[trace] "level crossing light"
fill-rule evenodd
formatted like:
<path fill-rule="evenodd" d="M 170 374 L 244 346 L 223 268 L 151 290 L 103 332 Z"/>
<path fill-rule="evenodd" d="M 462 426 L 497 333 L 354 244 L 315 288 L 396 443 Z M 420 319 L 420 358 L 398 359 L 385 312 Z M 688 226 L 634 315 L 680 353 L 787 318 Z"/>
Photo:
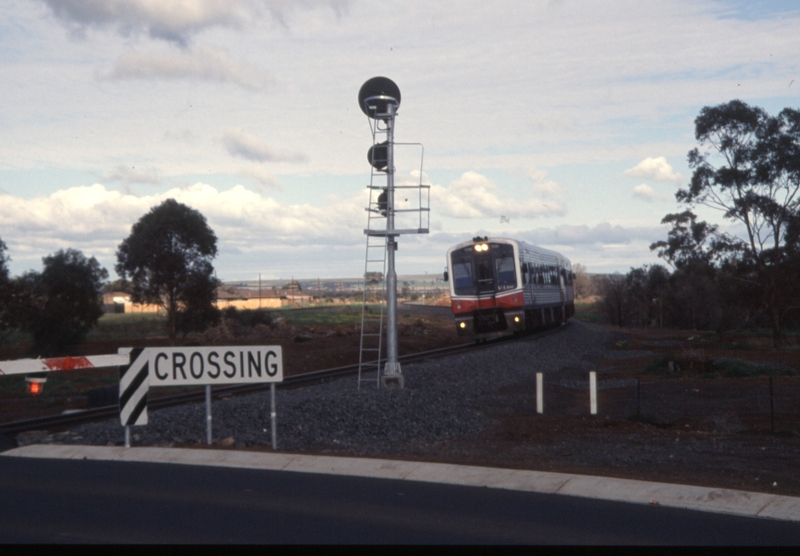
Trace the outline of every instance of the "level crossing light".
<path fill-rule="evenodd" d="M 38 396 L 43 392 L 44 386 L 47 380 L 46 373 L 32 373 L 25 377 L 27 393 L 32 396 Z"/>

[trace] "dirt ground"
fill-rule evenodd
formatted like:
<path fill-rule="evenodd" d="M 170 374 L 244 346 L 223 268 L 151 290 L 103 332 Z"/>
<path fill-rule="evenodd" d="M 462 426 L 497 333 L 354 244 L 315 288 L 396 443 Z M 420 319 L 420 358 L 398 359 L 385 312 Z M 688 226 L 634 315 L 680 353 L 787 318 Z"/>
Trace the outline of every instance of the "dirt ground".
<path fill-rule="evenodd" d="M 768 337 L 659 330 L 612 330 L 606 358 L 595 362 L 599 382 L 597 415 L 589 415 L 588 378 L 583 370 L 565 368 L 545 376 L 544 395 L 546 402 L 544 414 L 536 413 L 535 380 L 487 395 L 485 411 L 494 424 L 475 438 L 428 445 L 405 457 L 411 459 L 585 474 L 756 491 L 800 496 L 800 376 L 800 353 L 796 339 L 789 339 L 781 350 L 773 350 Z M 269 331 L 268 335 L 236 338 L 238 344 L 281 344 L 288 375 L 350 364 L 358 361 L 359 338 L 356 325 L 311 326 L 283 326 Z M 33 399 L 25 393 L 21 377 L 5 377 L 0 388 L 0 422 L 4 422 L 86 407 L 88 389 L 116 384 L 115 371 L 75 371 L 67 378 L 52 372 L 42 396 Z M 418 314 L 400 310 L 400 354 L 438 348 L 464 342 L 456 336 L 451 316 Z M 116 353 L 117 343 L 98 341 L 85 345 L 85 354 Z M 221 333 L 205 341 L 222 345 L 231 341 Z M 12 349 L 0 352 L 0 360 L 17 358 Z M 149 346 L 168 342 L 147 340 Z"/>
<path fill-rule="evenodd" d="M 359 325 L 296 325 L 279 323 L 272 328 L 261 327 L 245 330 L 222 326 L 205 334 L 182 342 L 177 345 L 278 345 L 282 347 L 285 376 L 359 363 Z M 0 377 L 0 423 L 59 414 L 66 410 L 87 408 L 87 394 L 90 390 L 118 384 L 118 372 L 114 369 L 81 369 L 65 373 L 49 372 L 42 395 L 33 398 L 26 393 L 24 378 L 20 376 Z M 416 353 L 470 341 L 456 336 L 452 318 L 445 311 L 432 315 L 414 310 L 399 310 L 399 354 Z M 171 345 L 168 337 L 156 338 L 120 340 L 92 340 L 80 347 L 77 355 L 114 354 L 121 347 L 154 347 Z M 25 358 L 26 345 L 8 345 L 0 349 L 0 361 Z M 152 391 L 149 396 L 156 397 L 193 390 L 172 388 Z"/>
<path fill-rule="evenodd" d="M 565 368 L 545 376 L 544 390 L 544 414 L 536 414 L 535 381 L 492 393 L 486 412 L 495 419 L 495 425 L 476 440 L 443 443 L 429 450 L 442 455 L 441 460 L 491 466 L 574 473 L 794 495 L 800 495 L 800 402 L 800 365 L 800 351 L 791 339 L 782 350 L 772 350 L 769 339 L 744 335 L 728 335 L 719 339 L 715 334 L 680 331 L 615 329 L 608 358 L 596 362 L 598 381 L 598 415 L 590 415 L 588 380 L 585 372 Z M 774 376 L 756 373 L 773 371 Z"/>

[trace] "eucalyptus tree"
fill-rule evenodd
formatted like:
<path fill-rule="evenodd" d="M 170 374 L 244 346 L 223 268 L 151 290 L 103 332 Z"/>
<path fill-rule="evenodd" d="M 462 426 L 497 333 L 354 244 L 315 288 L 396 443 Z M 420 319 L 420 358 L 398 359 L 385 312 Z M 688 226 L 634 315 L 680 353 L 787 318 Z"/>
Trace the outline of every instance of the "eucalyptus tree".
<path fill-rule="evenodd" d="M 739 225 L 743 231 L 742 237 L 717 233 L 717 226 L 698 221 L 691 211 L 669 215 L 662 222 L 674 225 L 667 241 L 654 243 L 650 249 L 659 249 L 659 255 L 675 266 L 704 263 L 729 272 L 732 278 L 740 282 L 735 301 L 764 312 L 770 320 L 776 345 L 780 343 L 782 323 L 787 312 L 797 307 L 800 300 L 800 286 L 794 278 L 787 275 L 794 267 L 797 253 L 787 248 L 787 233 L 800 208 L 800 111 L 788 108 L 773 117 L 761 108 L 750 106 L 738 99 L 727 103 L 703 108 L 695 121 L 695 137 L 699 145 L 688 153 L 688 163 L 693 172 L 689 186 L 676 192 L 676 200 L 690 208 L 700 205 L 721 211 L 723 218 Z"/>
<path fill-rule="evenodd" d="M 168 335 L 173 340 L 179 329 L 198 330 L 219 318 L 215 306 L 217 282 L 211 262 L 217 253 L 216 236 L 201 213 L 172 199 L 167 199 L 160 205 L 153 208 L 134 225 L 129 236 L 119 245 L 115 270 L 123 280 L 130 279 L 131 299 L 136 303 L 156 304 L 164 308 L 168 317 Z"/>

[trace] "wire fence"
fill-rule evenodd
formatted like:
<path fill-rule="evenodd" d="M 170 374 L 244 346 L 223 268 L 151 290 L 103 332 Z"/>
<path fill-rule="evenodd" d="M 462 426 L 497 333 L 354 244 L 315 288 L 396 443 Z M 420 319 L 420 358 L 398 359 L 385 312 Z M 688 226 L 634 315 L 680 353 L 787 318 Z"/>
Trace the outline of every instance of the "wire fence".
<path fill-rule="evenodd" d="M 604 380 L 597 378 L 597 413 L 601 416 L 638 420 L 658 426 L 686 426 L 691 429 L 721 432 L 756 432 L 800 434 L 800 377 L 756 377 L 731 380 L 709 379 L 694 379 L 644 380 L 636 379 Z M 590 398 L 589 381 L 560 379 L 544 374 L 543 383 L 544 415 L 580 416 L 590 414 Z"/>

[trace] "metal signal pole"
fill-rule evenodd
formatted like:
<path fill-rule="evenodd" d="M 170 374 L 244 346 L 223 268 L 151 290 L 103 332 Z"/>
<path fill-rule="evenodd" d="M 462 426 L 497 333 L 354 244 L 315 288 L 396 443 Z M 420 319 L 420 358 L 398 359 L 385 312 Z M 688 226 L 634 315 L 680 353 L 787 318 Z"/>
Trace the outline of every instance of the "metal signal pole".
<path fill-rule="evenodd" d="M 371 172 L 368 226 L 364 231 L 367 236 L 367 254 L 365 263 L 365 299 L 362 311 L 362 337 L 359 367 L 359 386 L 362 380 L 362 368 L 367 368 L 374 363 L 365 358 L 365 354 L 379 353 L 374 365 L 379 377 L 375 379 L 379 386 L 403 388 L 404 380 L 398 356 L 397 277 L 395 263 L 395 254 L 398 247 L 397 239 L 399 235 L 428 233 L 429 216 L 430 185 L 422 185 L 422 156 L 420 156 L 420 181 L 419 185 L 395 184 L 395 144 L 394 140 L 395 120 L 401 99 L 400 90 L 393 81 L 385 77 L 374 77 L 363 84 L 358 95 L 359 107 L 369 119 L 373 137 L 373 146 L 369 149 L 367 158 L 373 168 Z M 367 328 L 366 291 L 369 276 L 376 273 L 369 271 L 369 263 L 381 264 L 385 274 L 386 324 L 386 359 L 384 367 L 380 370 L 381 333 L 374 334 Z M 394 201 L 397 188 L 416 195 L 417 200 L 399 209 Z M 405 213 L 400 219 L 401 223 L 412 223 L 414 218 L 419 218 L 416 226 L 398 230 L 396 218 L 397 213 Z M 373 179 L 382 174 L 386 175 L 386 187 L 374 184 Z M 380 258 L 370 256 L 371 248 L 382 249 Z M 370 238 L 384 238 L 383 243 L 370 244 Z M 377 137 L 385 133 L 386 140 L 380 143 Z M 378 325 L 383 326 L 382 308 Z M 375 201 L 373 196 L 377 191 L 382 191 Z M 385 216 L 385 224 L 375 224 Z M 377 345 L 367 343 L 365 339 L 372 339 Z M 420 143 L 404 144 L 422 147 Z"/>
<path fill-rule="evenodd" d="M 397 286 L 397 277 L 395 267 L 395 254 L 397 247 L 395 231 L 394 176 L 394 124 L 396 105 L 388 102 L 387 108 L 386 131 L 387 147 L 387 223 L 386 227 L 387 257 L 387 280 L 386 284 L 387 292 L 387 360 L 382 377 L 383 385 L 403 387 L 404 383 L 398 356 Z"/>

